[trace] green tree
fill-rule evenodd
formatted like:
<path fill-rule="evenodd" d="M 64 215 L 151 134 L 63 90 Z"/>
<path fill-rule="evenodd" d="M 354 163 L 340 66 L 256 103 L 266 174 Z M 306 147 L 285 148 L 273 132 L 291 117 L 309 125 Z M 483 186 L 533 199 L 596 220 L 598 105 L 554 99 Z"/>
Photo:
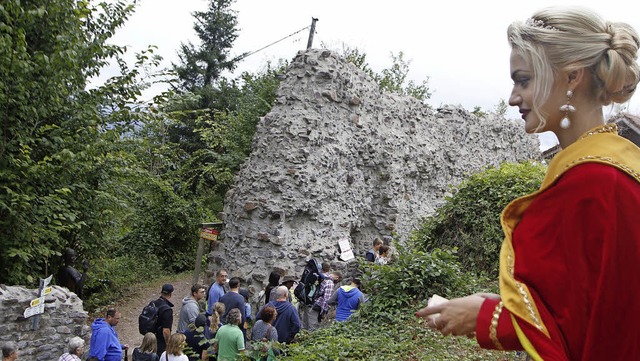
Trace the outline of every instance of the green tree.
<path fill-rule="evenodd" d="M 129 127 L 123 120 L 130 118 L 130 109 L 126 107 L 141 90 L 130 82 L 136 76 L 135 71 L 114 77 L 105 86 L 86 91 L 87 79 L 98 74 L 106 63 L 124 52 L 123 48 L 108 44 L 107 40 L 131 13 L 133 7 L 122 2 L 92 6 L 88 1 L 54 0 L 44 3 L 31 1 L 7 0 L 0 7 L 0 115 L 2 124 L 0 130 L 0 249 L 0 283 L 28 283 L 51 272 L 51 259 L 69 245 L 83 252 L 104 249 L 103 236 L 114 216 L 113 210 L 118 209 L 118 201 L 112 192 L 117 171 L 112 166 L 122 161 L 110 143 Z"/>
<path fill-rule="evenodd" d="M 180 88 L 187 91 L 196 92 L 206 89 L 210 90 L 214 84 L 220 77 L 223 70 L 231 70 L 235 68 L 238 57 L 231 58 L 230 53 L 232 46 L 238 35 L 237 22 L 237 13 L 229 7 L 235 0 L 209 0 L 208 11 L 196 11 L 193 15 L 196 20 L 194 30 L 202 43 L 197 47 L 190 42 L 182 43 L 179 53 L 180 64 L 174 64 L 173 67 L 180 81 Z M 202 108 L 210 107 L 209 101 L 213 99 L 204 96 Z"/>

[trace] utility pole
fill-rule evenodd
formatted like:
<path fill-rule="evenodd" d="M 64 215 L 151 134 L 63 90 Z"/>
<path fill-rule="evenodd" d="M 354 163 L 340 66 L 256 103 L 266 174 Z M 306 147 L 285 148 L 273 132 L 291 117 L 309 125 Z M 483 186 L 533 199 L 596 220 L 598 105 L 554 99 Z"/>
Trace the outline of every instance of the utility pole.
<path fill-rule="evenodd" d="M 307 49 L 309 49 L 311 48 L 313 43 L 313 39 L 315 31 L 316 22 L 318 21 L 318 18 L 313 18 L 312 16 L 312 24 L 311 24 L 309 36 L 307 45 Z"/>

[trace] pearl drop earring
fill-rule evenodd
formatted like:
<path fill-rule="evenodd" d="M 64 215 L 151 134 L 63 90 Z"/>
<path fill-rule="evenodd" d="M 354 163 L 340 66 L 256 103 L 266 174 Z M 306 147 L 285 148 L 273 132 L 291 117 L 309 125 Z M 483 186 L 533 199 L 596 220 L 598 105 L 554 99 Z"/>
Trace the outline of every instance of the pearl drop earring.
<path fill-rule="evenodd" d="M 563 118 L 559 124 L 562 129 L 567 129 L 571 126 L 571 122 L 569 118 L 569 113 L 572 113 L 576 111 L 576 108 L 572 105 L 570 103 L 572 96 L 573 98 L 573 93 L 571 90 L 567 90 L 566 94 L 567 98 L 567 102 L 559 108 L 559 110 L 565 113 Z"/>

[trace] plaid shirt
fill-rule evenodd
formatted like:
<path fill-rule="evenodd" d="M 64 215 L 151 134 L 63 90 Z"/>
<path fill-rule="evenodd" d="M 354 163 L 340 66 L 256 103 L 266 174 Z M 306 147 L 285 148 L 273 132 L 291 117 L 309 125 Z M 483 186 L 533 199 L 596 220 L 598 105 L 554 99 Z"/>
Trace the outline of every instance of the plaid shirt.
<path fill-rule="evenodd" d="M 78 361 L 82 360 L 76 355 L 73 355 L 68 353 L 64 353 L 58 360 L 59 361 Z"/>
<path fill-rule="evenodd" d="M 325 274 L 326 279 L 321 283 L 319 293 L 321 296 L 314 302 L 322 308 L 322 311 L 327 311 L 328 308 L 327 303 L 331 296 L 332 295 L 334 283 L 330 276 L 330 275 Z"/>

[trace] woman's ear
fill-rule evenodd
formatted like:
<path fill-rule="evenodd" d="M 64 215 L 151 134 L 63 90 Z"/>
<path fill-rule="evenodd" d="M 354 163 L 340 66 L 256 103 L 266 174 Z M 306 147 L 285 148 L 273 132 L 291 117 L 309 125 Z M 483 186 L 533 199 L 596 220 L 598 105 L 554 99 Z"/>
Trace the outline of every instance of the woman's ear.
<path fill-rule="evenodd" d="M 574 88 L 574 89 L 583 81 L 585 72 L 585 69 L 586 68 L 582 67 L 568 72 L 567 77 L 567 84 L 570 88 Z"/>

